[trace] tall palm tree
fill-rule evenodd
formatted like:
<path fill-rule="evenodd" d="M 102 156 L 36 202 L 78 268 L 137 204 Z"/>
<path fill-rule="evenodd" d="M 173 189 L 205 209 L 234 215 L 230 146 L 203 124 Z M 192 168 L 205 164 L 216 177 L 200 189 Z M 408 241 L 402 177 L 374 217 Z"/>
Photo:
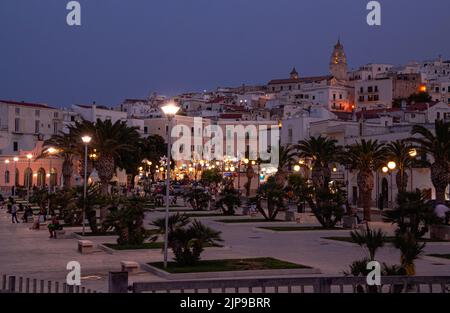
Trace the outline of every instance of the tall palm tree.
<path fill-rule="evenodd" d="M 53 147 L 57 150 L 55 155 L 63 160 L 62 168 L 63 184 L 64 189 L 69 189 L 71 186 L 71 180 L 73 173 L 73 165 L 74 159 L 77 155 L 79 151 L 79 147 L 71 134 L 60 133 L 52 136 L 51 138 L 45 141 L 43 147 L 46 148 Z M 45 150 L 43 155 L 46 155 Z"/>
<path fill-rule="evenodd" d="M 81 138 L 84 136 L 88 135 L 92 137 L 95 132 L 95 124 L 91 122 L 86 120 L 80 121 L 82 122 L 76 121 L 74 125 L 69 125 L 69 133 L 73 139 L 74 142 L 79 151 L 77 153 L 78 157 L 80 166 L 79 167 L 79 174 L 84 180 L 85 171 L 84 152 L 85 154 L 84 144 Z M 88 179 L 93 169 L 93 163 L 91 158 L 87 158 L 87 164 L 86 175 Z M 93 147 L 93 142 L 90 143 L 88 153 L 90 151 L 94 151 Z"/>
<path fill-rule="evenodd" d="M 90 148 L 96 151 L 97 157 L 95 165 L 102 187 L 102 194 L 108 194 L 108 185 L 116 172 L 117 167 L 126 163 L 127 155 L 133 153 L 136 149 L 136 144 L 139 140 L 139 134 L 136 127 L 128 127 L 125 121 L 117 121 L 113 124 L 110 119 L 104 121 L 97 119 L 96 124 L 88 121 L 77 122 L 70 128 L 74 137 L 81 142 L 81 136 L 89 134 L 92 138 Z"/>
<path fill-rule="evenodd" d="M 133 153 L 136 148 L 133 144 L 139 140 L 139 134 L 136 127 L 128 127 L 125 121 L 117 121 L 113 124 L 110 119 L 103 121 L 98 119 L 95 125 L 95 132 L 93 135 L 93 146 L 97 150 L 99 155 L 95 165 L 102 187 L 102 194 L 108 194 L 108 185 L 116 172 L 117 164 L 124 158 L 127 153 Z"/>
<path fill-rule="evenodd" d="M 353 145 L 347 147 L 347 151 L 346 156 L 348 164 L 350 164 L 351 168 L 358 171 L 357 178 L 357 182 L 360 194 L 361 202 L 363 207 L 365 220 L 370 221 L 371 219 L 371 211 L 372 193 L 374 186 L 374 177 L 373 172 L 379 169 L 385 161 L 386 157 L 386 148 L 376 140 L 364 140 L 357 142 Z"/>
<path fill-rule="evenodd" d="M 317 188 L 323 188 L 327 187 L 331 177 L 331 172 L 329 165 L 334 161 L 338 160 L 341 149 L 337 144 L 337 140 L 328 138 L 321 136 L 316 137 L 310 137 L 309 139 L 300 141 L 296 148 L 298 149 L 300 158 L 304 158 L 312 160 L 312 177 L 313 185 Z"/>
<path fill-rule="evenodd" d="M 396 182 L 397 188 L 399 192 L 406 191 L 407 184 L 408 180 L 408 175 L 406 169 L 412 166 L 412 159 L 409 154 L 409 153 L 412 148 L 411 144 L 404 140 L 397 140 L 386 144 L 386 150 L 388 159 L 393 161 L 396 163 L 398 171 L 396 175 Z"/>
<path fill-rule="evenodd" d="M 431 180 L 436 192 L 436 200 L 439 202 L 445 202 L 445 191 L 450 181 L 450 167 L 449 163 L 450 159 L 450 123 L 440 120 L 436 120 L 434 128 L 434 133 L 424 126 L 420 125 L 414 125 L 412 129 L 412 135 L 419 135 L 420 137 L 409 138 L 411 142 L 417 144 L 417 148 L 419 152 L 430 155 L 434 161 L 431 165 Z"/>

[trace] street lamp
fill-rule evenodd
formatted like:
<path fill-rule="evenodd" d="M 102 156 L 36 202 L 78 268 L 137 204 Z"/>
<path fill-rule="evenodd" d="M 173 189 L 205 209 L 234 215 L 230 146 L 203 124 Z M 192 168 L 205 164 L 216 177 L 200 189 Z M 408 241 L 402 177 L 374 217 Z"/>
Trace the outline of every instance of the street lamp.
<path fill-rule="evenodd" d="M 10 183 L 9 165 L 10 162 L 9 159 L 7 159 L 3 162 L 5 162 L 5 185 L 9 185 Z M 6 173 L 8 173 L 8 178 L 6 174 Z M 7 178 L 9 179 L 6 179 Z"/>
<path fill-rule="evenodd" d="M 413 162 L 417 155 L 417 150 L 414 148 L 413 148 L 409 150 L 409 155 L 411 158 L 410 170 L 411 182 L 411 186 L 410 188 L 412 193 L 413 191 Z"/>
<path fill-rule="evenodd" d="M 15 189 L 16 191 L 17 182 L 16 167 L 16 163 L 17 163 L 19 159 L 18 157 L 14 157 L 13 159 L 14 163 L 14 170 L 13 174 L 14 176 L 13 183 L 14 181 L 13 190 L 13 197 L 14 197 L 16 193 Z"/>
<path fill-rule="evenodd" d="M 30 190 L 32 183 L 32 178 L 33 180 L 32 174 L 30 178 L 27 172 L 28 181 L 27 184 L 27 200 L 29 200 L 29 196 Z M 26 156 L 28 160 L 28 169 L 31 170 L 31 160 L 33 156 L 32 154 L 27 154 Z"/>
<path fill-rule="evenodd" d="M 49 156 L 49 172 L 50 176 L 49 177 L 48 191 L 49 195 L 51 193 L 51 189 L 52 171 L 52 160 L 51 156 L 58 151 L 55 148 L 51 147 L 50 146 L 47 150 L 47 152 Z"/>
<path fill-rule="evenodd" d="M 170 171 L 171 149 L 171 122 L 174 117 L 180 109 L 175 103 L 171 102 L 161 107 L 162 111 L 166 116 L 168 120 L 168 124 L 167 143 L 168 141 L 167 150 L 167 162 L 166 185 L 166 201 L 165 224 L 164 249 L 164 268 L 167 268 L 168 252 L 168 245 L 169 211 L 169 207 L 170 185 Z"/>
<path fill-rule="evenodd" d="M 295 165 L 294 167 L 294 171 L 297 172 L 299 172 L 301 168 L 300 165 Z"/>
<path fill-rule="evenodd" d="M 387 165 L 388 169 L 390 172 L 390 207 L 392 210 L 393 206 L 393 181 L 392 177 L 393 172 L 396 168 L 397 165 L 396 164 L 394 161 L 389 161 Z"/>
<path fill-rule="evenodd" d="M 84 185 L 83 204 L 82 225 L 83 226 L 82 230 L 82 234 L 84 237 L 85 232 L 85 228 L 86 208 L 87 188 L 87 169 L 88 149 L 88 144 L 92 141 L 92 137 L 86 135 L 81 138 L 83 143 L 84 143 L 84 155 Z"/>

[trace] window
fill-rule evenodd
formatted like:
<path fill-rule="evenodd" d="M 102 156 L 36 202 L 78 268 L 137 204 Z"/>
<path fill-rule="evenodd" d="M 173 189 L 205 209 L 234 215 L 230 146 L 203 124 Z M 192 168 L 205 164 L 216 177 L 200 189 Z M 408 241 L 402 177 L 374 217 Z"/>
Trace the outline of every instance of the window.
<path fill-rule="evenodd" d="M 364 88 L 362 87 L 360 87 L 360 93 L 363 93 L 364 92 Z"/>
<path fill-rule="evenodd" d="M 54 112 L 54 118 L 58 118 L 59 115 L 58 112 Z"/>
<path fill-rule="evenodd" d="M 74 122 L 75 120 L 75 116 L 71 116 L 70 118 L 71 122 Z"/>
<path fill-rule="evenodd" d="M 375 86 L 375 92 L 378 92 L 378 86 Z"/>
<path fill-rule="evenodd" d="M 20 130 L 20 120 L 21 119 L 17 118 L 15 120 L 15 132 L 19 132 Z"/>
<path fill-rule="evenodd" d="M 40 110 L 35 110 L 35 116 L 38 117 L 40 116 Z"/>
<path fill-rule="evenodd" d="M 343 98 L 342 94 L 339 94 L 339 99 L 343 99 Z"/>
<path fill-rule="evenodd" d="M 59 123 L 55 122 L 53 124 L 53 132 L 54 134 L 58 134 L 58 124 Z"/>
<path fill-rule="evenodd" d="M 15 108 L 15 114 L 18 115 L 20 114 L 20 108 Z"/>
<path fill-rule="evenodd" d="M 37 120 L 35 122 L 35 132 L 36 134 L 40 132 L 40 122 L 41 121 Z"/>
<path fill-rule="evenodd" d="M 440 112 L 437 112 L 436 117 L 437 115 L 437 119 L 440 119 Z"/>
<path fill-rule="evenodd" d="M 148 134 L 148 127 L 146 126 L 144 126 L 144 134 Z"/>
<path fill-rule="evenodd" d="M 374 87 L 370 86 L 369 85 L 368 90 L 369 93 L 373 92 L 373 88 Z"/>
<path fill-rule="evenodd" d="M 19 142 L 14 141 L 13 144 L 13 151 L 16 152 L 19 150 L 18 143 Z"/>
<path fill-rule="evenodd" d="M 333 100 L 336 100 L 336 94 L 333 94 Z"/>

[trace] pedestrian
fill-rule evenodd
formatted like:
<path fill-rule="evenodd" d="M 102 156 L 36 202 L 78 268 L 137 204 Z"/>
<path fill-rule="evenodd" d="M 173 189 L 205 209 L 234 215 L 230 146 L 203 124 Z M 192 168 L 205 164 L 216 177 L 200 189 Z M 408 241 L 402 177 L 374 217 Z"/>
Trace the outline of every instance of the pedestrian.
<path fill-rule="evenodd" d="M 28 204 L 25 208 L 25 209 L 24 213 L 23 218 L 22 217 L 24 223 L 28 223 L 28 218 L 33 216 L 33 212 L 30 206 Z"/>
<path fill-rule="evenodd" d="M 12 197 L 9 197 L 7 201 L 7 213 L 11 213 L 12 206 L 14 201 Z"/>
<path fill-rule="evenodd" d="M 17 204 L 13 202 L 12 205 L 11 209 L 11 213 L 12 223 L 20 223 L 17 217 L 18 206 Z"/>
<path fill-rule="evenodd" d="M 48 229 L 50 234 L 50 237 L 48 238 L 52 238 L 56 239 L 56 232 L 57 230 L 61 230 L 62 228 L 59 222 L 59 221 L 55 215 L 52 219 L 51 223 L 48 225 Z"/>

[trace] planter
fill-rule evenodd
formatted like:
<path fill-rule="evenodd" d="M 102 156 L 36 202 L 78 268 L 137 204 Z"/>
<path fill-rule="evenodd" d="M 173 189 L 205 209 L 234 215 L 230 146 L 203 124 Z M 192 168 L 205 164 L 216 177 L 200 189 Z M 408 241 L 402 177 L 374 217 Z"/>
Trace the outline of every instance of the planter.
<path fill-rule="evenodd" d="M 430 227 L 430 238 L 433 240 L 437 240 L 450 241 L 450 225 L 433 225 L 431 226 Z"/>
<path fill-rule="evenodd" d="M 263 278 L 273 276 L 291 276 L 304 275 L 319 274 L 322 272 L 318 269 L 314 268 L 270 269 L 256 270 L 223 271 L 211 272 L 172 273 L 170 273 L 164 270 L 146 263 L 141 263 L 140 265 L 143 270 L 169 280 L 182 280 L 213 279 L 230 278 L 253 277 Z"/>
<path fill-rule="evenodd" d="M 343 216 L 342 220 L 343 224 L 343 227 L 346 228 L 354 229 L 357 228 L 357 218 L 354 216 Z"/>

